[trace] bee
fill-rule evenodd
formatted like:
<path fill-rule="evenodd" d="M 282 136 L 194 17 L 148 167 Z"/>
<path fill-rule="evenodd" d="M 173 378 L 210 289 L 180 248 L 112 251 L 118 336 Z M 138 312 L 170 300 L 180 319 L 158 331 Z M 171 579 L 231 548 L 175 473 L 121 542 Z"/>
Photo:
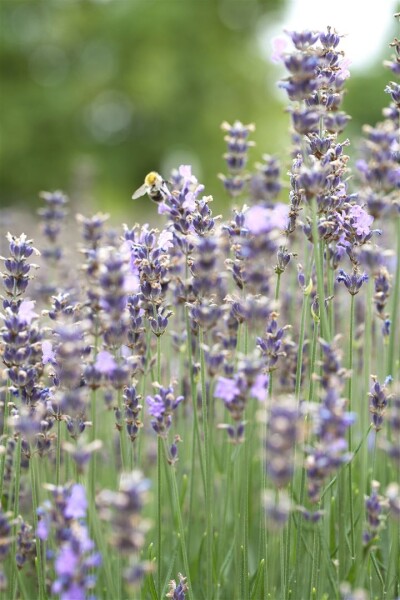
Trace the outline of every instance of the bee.
<path fill-rule="evenodd" d="M 136 190 L 132 196 L 132 199 L 136 199 L 146 194 L 147 194 L 152 201 L 159 203 L 171 195 L 166 182 L 159 173 L 152 171 L 146 175 L 143 185 Z"/>

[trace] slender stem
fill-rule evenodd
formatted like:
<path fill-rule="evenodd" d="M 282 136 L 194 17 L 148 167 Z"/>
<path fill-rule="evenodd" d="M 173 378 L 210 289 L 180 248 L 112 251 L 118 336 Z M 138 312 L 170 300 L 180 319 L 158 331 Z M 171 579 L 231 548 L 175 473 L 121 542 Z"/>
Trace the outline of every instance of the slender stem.
<path fill-rule="evenodd" d="M 36 532 L 38 520 L 37 518 L 38 500 L 37 480 L 35 462 L 37 458 L 32 451 L 29 461 L 29 465 L 31 485 L 32 495 L 32 514 L 34 529 Z M 45 586 L 45 578 L 43 570 L 41 541 L 37 535 L 36 538 L 36 567 L 39 589 L 39 600 L 44 600 L 47 596 Z"/>
<path fill-rule="evenodd" d="M 14 600 L 17 589 L 17 569 L 15 564 L 16 548 L 16 541 L 17 527 L 19 512 L 20 486 L 21 457 L 21 436 L 19 433 L 18 437 L 15 458 L 15 475 L 14 498 L 14 510 L 13 508 L 15 523 L 13 526 L 13 539 L 11 557 L 14 562 L 14 568 L 12 569 L 11 590 L 11 598 Z"/>
<path fill-rule="evenodd" d="M 314 256 L 317 275 L 317 286 L 319 301 L 319 307 L 321 326 L 321 330 L 322 336 L 326 341 L 330 341 L 330 335 L 325 304 L 324 277 L 323 268 L 323 246 L 318 233 L 317 210 L 317 204 L 314 197 L 311 204 L 312 208 L 312 231 L 315 249 Z"/>
<path fill-rule="evenodd" d="M 250 459 L 249 450 L 250 439 L 245 438 L 244 442 L 244 451 L 242 454 L 242 472 L 244 479 L 244 484 L 242 488 L 243 497 L 241 515 L 243 526 L 243 585 L 243 599 L 248 600 L 249 596 L 249 525 L 248 521 L 249 515 L 249 472 L 250 468 L 249 459 Z M 238 489 L 236 488 L 234 493 L 238 493 Z"/>
<path fill-rule="evenodd" d="M 172 508 L 177 519 L 178 524 L 179 536 L 184 567 L 185 571 L 184 575 L 187 579 L 188 585 L 188 597 L 190 600 L 194 600 L 188 558 L 182 514 L 180 503 L 179 494 L 176 476 L 175 468 L 172 464 L 167 472 L 172 485 L 173 495 L 173 504 Z M 161 439 L 159 435 L 159 440 L 163 441 L 164 453 L 164 460 L 167 461 L 168 451 L 165 439 Z M 163 598 L 160 594 L 158 598 Z"/>
<path fill-rule="evenodd" d="M 393 376 L 395 375 L 396 360 L 399 360 L 399 357 L 396 357 L 395 344 L 399 337 L 397 329 L 397 323 L 399 311 L 400 297 L 400 212 L 397 218 L 397 266 L 396 270 L 393 294 L 392 302 L 391 323 L 391 327 L 389 343 L 388 364 L 387 372 Z"/>
<path fill-rule="evenodd" d="M 11 384 L 10 380 L 7 380 L 6 393 L 3 410 L 3 431 L 0 440 L 2 443 L 6 444 L 7 439 L 8 435 L 8 423 L 10 407 L 9 403 L 10 389 Z M 4 474 L 6 455 L 5 453 L 0 456 L 1 465 L 0 468 L 0 503 L 2 502 L 3 498 Z"/>
<path fill-rule="evenodd" d="M 162 368 L 161 361 L 161 336 L 157 336 L 157 384 L 158 382 L 161 386 L 161 366 Z"/>
<path fill-rule="evenodd" d="M 204 493 L 206 493 L 205 462 L 204 446 L 201 442 L 200 435 L 200 431 L 198 415 L 197 398 L 197 387 L 194 380 L 193 371 L 192 341 L 191 329 L 190 326 L 188 308 L 186 308 L 186 325 L 188 349 L 188 357 L 190 377 L 193 414 L 193 421 L 194 435 L 197 441 L 199 452 L 200 468 L 202 477 Z M 194 476 L 194 473 L 192 473 L 192 480 Z"/>
<path fill-rule="evenodd" d="M 308 402 L 312 401 L 314 390 L 314 375 L 316 356 L 318 336 L 319 324 L 317 320 L 314 320 L 314 326 L 311 353 L 311 361 L 309 373 L 309 381 Z M 300 578 L 300 568 L 301 560 L 300 553 L 302 537 L 302 533 L 303 519 L 299 517 L 297 529 L 295 558 L 294 581 L 294 588 L 297 589 Z M 304 503 L 306 472 L 303 465 L 301 472 L 301 476 L 299 498 L 299 503 L 302 507 Z M 305 424 L 307 421 L 307 414 L 305 418 Z M 306 424 L 306 432 L 309 429 Z"/>
<path fill-rule="evenodd" d="M 97 435 L 97 414 L 96 416 L 97 408 L 97 397 L 96 390 L 92 390 L 91 395 L 91 420 L 92 424 L 91 433 L 91 440 L 94 441 Z M 91 455 L 90 464 L 90 485 L 93 496 L 95 496 L 96 469 L 96 457 L 97 453 L 95 452 Z"/>
<path fill-rule="evenodd" d="M 313 325 L 314 325 L 313 330 L 313 334 L 311 355 L 311 359 L 309 375 L 309 382 L 308 401 L 311 402 L 314 396 L 315 379 L 314 376 L 316 360 L 317 346 L 319 327 L 319 322 L 316 320 L 314 320 Z"/>
<path fill-rule="evenodd" d="M 353 399 L 353 351 L 355 315 L 355 296 L 351 294 L 350 319 L 349 341 L 348 356 L 348 366 L 349 370 L 348 391 L 348 403 L 349 413 L 352 409 Z M 350 508 L 350 529 L 351 551 L 351 557 L 352 565 L 355 560 L 355 542 L 354 519 L 354 504 L 352 475 L 353 467 L 353 461 L 350 459 L 348 467 L 349 471 L 348 482 L 348 489 Z M 349 451 L 352 452 L 352 429 L 351 425 L 348 429 L 348 437 Z"/>
<path fill-rule="evenodd" d="M 125 422 L 122 418 L 122 423 L 120 431 L 119 430 L 120 436 L 120 453 L 121 457 L 122 471 L 126 471 L 128 463 L 127 460 L 127 449 L 126 445 L 127 439 L 127 434 L 125 426 Z M 122 391 L 118 388 L 117 394 L 117 398 L 118 408 L 122 417 L 123 414 L 122 397 Z"/>
<path fill-rule="evenodd" d="M 280 288 L 281 277 L 281 273 L 279 271 L 277 274 L 276 288 L 275 291 L 275 300 L 278 300 L 279 296 Z"/>
<path fill-rule="evenodd" d="M 206 569 L 207 577 L 207 598 L 212 599 L 212 576 L 213 554 L 213 520 L 212 497 L 211 465 L 212 449 L 210 446 L 209 419 L 207 397 L 206 378 L 204 348 L 204 338 L 202 329 L 200 327 L 199 332 L 200 356 L 201 397 L 202 405 L 202 416 L 204 437 L 205 457 L 206 495 L 206 531 L 207 553 Z"/>
<path fill-rule="evenodd" d="M 162 440 L 161 436 L 158 436 L 157 457 L 157 550 L 158 554 L 157 559 L 157 588 L 158 598 L 161 598 L 162 590 L 162 463 L 162 457 L 163 453 Z"/>
<path fill-rule="evenodd" d="M 303 295 L 302 309 L 301 318 L 300 331 L 298 345 L 297 361 L 296 370 L 295 395 L 296 399 L 299 403 L 300 399 L 301 379 L 303 358 L 303 354 L 305 331 L 305 325 L 308 303 L 309 305 L 309 296 L 304 294 Z"/>
<path fill-rule="evenodd" d="M 57 415 L 57 429 L 56 452 L 56 485 L 59 486 L 60 484 L 60 480 L 61 458 L 61 420 L 59 417 L 62 415 Z"/>
<path fill-rule="evenodd" d="M 163 457 L 163 441 L 160 435 L 158 437 L 157 454 L 157 533 L 157 548 L 158 552 L 157 567 L 157 590 L 159 600 L 162 596 L 162 472 L 161 474 Z M 157 370 L 157 383 L 161 386 L 161 337 L 157 335 L 157 362 L 156 366 Z"/>

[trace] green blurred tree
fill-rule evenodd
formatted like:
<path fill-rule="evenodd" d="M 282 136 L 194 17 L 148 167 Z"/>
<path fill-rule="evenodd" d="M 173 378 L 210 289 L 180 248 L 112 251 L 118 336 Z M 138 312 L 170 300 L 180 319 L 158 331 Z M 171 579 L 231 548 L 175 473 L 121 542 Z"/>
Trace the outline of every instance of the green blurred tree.
<path fill-rule="evenodd" d="M 286 118 L 278 99 L 269 93 L 271 68 L 260 55 L 254 30 L 278 2 L 221 2 L 193 0 L 90 2 L 23 2 L 1 2 L 1 67 L 3 139 L 1 146 L 1 177 L 2 200 L 5 204 L 32 201 L 40 189 L 62 188 L 79 194 L 83 187 L 92 185 L 97 206 L 105 210 L 109 204 L 128 203 L 132 191 L 142 183 L 145 174 L 152 169 L 161 170 L 186 162 L 193 163 L 210 190 L 223 193 L 216 179 L 216 170 L 225 168 L 221 157 L 224 147 L 219 126 L 223 120 L 257 121 L 258 153 L 273 151 Z"/>
<path fill-rule="evenodd" d="M 131 194 L 142 182 L 146 173 L 154 169 L 168 176 L 169 169 L 182 163 L 193 163 L 194 170 L 218 204 L 226 197 L 215 175 L 224 169 L 223 159 L 224 145 L 219 125 L 224 120 L 256 123 L 254 160 L 264 153 L 284 152 L 289 147 L 288 120 L 278 94 L 273 91 L 281 72 L 261 56 L 258 40 L 265 26 L 279 17 L 286 4 L 278 0 L 1 0 L 0 5 L 1 26 L 0 64 L 2 138 L 0 148 L 0 181 L 2 206 L 18 203 L 34 207 L 40 189 L 63 188 L 80 204 L 92 196 L 95 210 L 123 210 L 129 204 Z M 353 115 L 352 132 L 359 136 L 362 123 L 380 119 L 380 107 L 386 103 L 383 92 L 387 75 L 379 65 L 375 81 L 368 80 L 368 103 L 364 102 L 366 80 L 351 79 L 346 109 Z M 138 201 L 137 211 L 146 210 L 146 202 Z"/>

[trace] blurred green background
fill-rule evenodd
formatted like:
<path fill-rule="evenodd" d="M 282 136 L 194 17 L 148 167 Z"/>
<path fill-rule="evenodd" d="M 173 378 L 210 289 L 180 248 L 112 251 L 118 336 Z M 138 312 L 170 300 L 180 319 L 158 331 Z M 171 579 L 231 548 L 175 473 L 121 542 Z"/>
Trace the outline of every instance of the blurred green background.
<path fill-rule="evenodd" d="M 280 69 L 261 55 L 260 37 L 267 26 L 282 18 L 286 3 L 278 0 L 114 0 L 0 0 L 1 27 L 0 56 L 1 112 L 0 181 L 2 207 L 13 205 L 36 208 L 39 190 L 64 189 L 83 212 L 113 209 L 113 214 L 126 212 L 133 191 L 141 184 L 146 173 L 154 168 L 167 177 L 172 166 L 189 163 L 217 204 L 224 201 L 225 195 L 215 175 L 224 170 L 222 156 L 224 145 L 220 122 L 237 120 L 256 123 L 256 148 L 252 150 L 252 158 L 259 159 L 262 153 L 277 153 L 288 164 L 287 152 L 290 142 L 284 96 L 276 91 L 276 82 L 282 74 Z M 391 75 L 381 67 L 382 57 L 389 57 L 389 39 L 382 44 L 382 55 L 366 73 L 350 78 L 345 108 L 353 117 L 347 136 L 359 137 L 362 123 L 379 121 L 381 108 L 389 102 L 383 90 Z M 146 211 L 148 204 L 139 200 L 136 212 Z"/>

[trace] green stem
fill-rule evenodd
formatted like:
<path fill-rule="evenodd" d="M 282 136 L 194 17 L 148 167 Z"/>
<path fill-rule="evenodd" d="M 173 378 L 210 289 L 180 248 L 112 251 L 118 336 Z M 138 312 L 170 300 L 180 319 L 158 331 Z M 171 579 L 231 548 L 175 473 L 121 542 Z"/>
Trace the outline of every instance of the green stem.
<path fill-rule="evenodd" d="M 275 300 L 278 300 L 279 296 L 280 288 L 281 274 L 279 271 L 277 274 L 277 278 L 275 292 Z"/>
<path fill-rule="evenodd" d="M 399 337 L 397 329 L 397 323 L 399 311 L 400 297 L 400 212 L 397 218 L 397 266 L 396 270 L 392 302 L 391 323 L 391 327 L 389 343 L 388 364 L 387 372 L 393 376 L 395 376 L 396 370 L 396 361 L 399 357 L 396 358 L 395 348 L 395 344 Z"/>
<path fill-rule="evenodd" d="M 31 455 L 29 461 L 30 479 L 31 481 L 33 521 L 34 529 L 36 532 L 38 521 L 37 517 L 38 501 L 37 479 L 35 462 L 37 458 L 31 450 Z M 38 536 L 36 536 L 36 562 L 35 560 L 38 581 L 39 589 L 39 600 L 45 600 L 47 597 L 45 585 L 45 576 L 43 571 L 42 554 L 42 549 L 41 542 Z"/>
<path fill-rule="evenodd" d="M 117 398 L 118 408 L 122 418 L 122 423 L 120 431 L 119 430 L 120 436 L 120 450 L 122 470 L 124 473 L 127 469 L 127 464 L 128 466 L 127 457 L 127 434 L 125 426 L 125 421 L 123 417 L 122 395 L 122 391 L 118 388 L 117 394 Z"/>
<path fill-rule="evenodd" d="M 245 600 L 248 600 L 249 596 L 249 524 L 248 520 L 249 516 L 249 472 L 250 468 L 249 459 L 250 459 L 249 452 L 249 446 L 250 440 L 246 438 L 244 441 L 244 448 L 242 466 L 242 471 L 244 479 L 244 484 L 242 487 L 242 491 L 243 495 L 241 515 L 242 520 L 243 542 L 243 596 Z M 239 491 L 236 488 L 236 493 Z"/>
<path fill-rule="evenodd" d="M 10 388 L 11 384 L 10 380 L 7 380 L 6 392 L 6 396 L 4 401 L 3 416 L 3 431 L 0 440 L 4 445 L 6 445 L 8 434 L 8 420 L 10 416 L 10 408 L 9 404 Z M 6 454 L 5 453 L 0 456 L 0 506 L 2 506 L 3 497 L 4 477 L 5 462 L 6 458 Z"/>
<path fill-rule="evenodd" d="M 157 342 L 157 384 L 158 382 L 161 386 L 161 366 L 162 368 L 161 361 L 161 336 L 157 336 L 156 338 Z"/>
<path fill-rule="evenodd" d="M 60 484 L 60 479 L 61 457 L 61 420 L 59 417 L 62 415 L 57 415 L 57 429 L 56 452 L 56 485 L 59 486 Z"/>
<path fill-rule="evenodd" d="M 192 341 L 192 337 L 190 325 L 188 308 L 186 308 L 186 329 L 187 333 L 188 355 L 191 389 L 192 402 L 194 435 L 197 441 L 199 452 L 200 468 L 203 482 L 204 496 L 206 492 L 205 466 L 204 447 L 200 438 L 200 431 L 198 415 L 197 398 L 197 387 L 194 380 L 193 371 Z M 191 500 L 190 504 L 192 504 L 192 500 L 194 496 L 192 486 L 191 487 Z M 192 479 L 194 478 L 194 474 L 192 471 Z M 195 459 L 192 456 L 192 461 Z"/>
<path fill-rule="evenodd" d="M 311 359 L 309 375 L 309 382 L 308 401 L 312 402 L 314 395 L 315 379 L 314 377 L 316 360 L 317 346 L 318 337 L 319 329 L 319 321 L 314 319 L 313 336 L 312 342 Z"/>
<path fill-rule="evenodd" d="M 350 319 L 349 341 L 348 358 L 348 367 L 349 371 L 348 390 L 348 407 L 350 413 L 352 411 L 353 399 L 353 351 L 355 315 L 355 296 L 351 294 Z M 354 519 L 353 475 L 353 461 L 350 459 L 348 467 L 349 471 L 348 482 L 348 489 L 350 509 L 350 529 L 351 551 L 351 563 L 353 564 L 355 560 L 355 542 Z M 348 439 L 349 451 L 352 452 L 352 429 L 351 425 L 348 429 Z"/>
<path fill-rule="evenodd" d="M 317 210 L 317 204 L 314 197 L 311 204 L 312 210 L 312 231 L 315 250 L 314 255 L 317 277 L 317 286 L 319 301 L 319 309 L 321 325 L 321 330 L 322 336 L 326 341 L 330 341 L 330 333 L 325 304 L 324 278 L 323 267 L 323 243 L 319 237 L 318 231 Z"/>
<path fill-rule="evenodd" d="M 96 416 L 97 408 L 96 400 L 97 400 L 96 390 L 92 390 L 91 395 L 91 419 L 92 423 L 91 434 L 91 441 L 96 440 L 97 432 L 97 414 Z M 91 457 L 90 464 L 90 486 L 93 497 L 95 496 L 96 472 L 96 457 L 97 453 L 94 452 Z M 121 441 L 122 444 L 122 438 Z"/>
<path fill-rule="evenodd" d="M 180 503 L 178 487 L 176 477 L 175 467 L 172 464 L 168 471 L 169 477 L 172 485 L 173 495 L 173 504 L 172 508 L 177 519 L 183 563 L 185 571 L 184 575 L 187 579 L 188 587 L 188 597 L 190 600 L 194 600 L 188 558 L 182 514 Z M 164 450 L 164 459 L 167 463 L 168 451 L 165 439 L 162 439 Z M 211 595 L 206 597 L 211 599 Z M 161 596 L 159 593 L 159 597 L 161 600 Z M 159 440 L 161 439 L 159 435 Z"/>
<path fill-rule="evenodd" d="M 212 449 L 210 445 L 209 420 L 207 398 L 205 361 L 204 350 L 204 336 L 201 327 L 199 330 L 200 359 L 201 394 L 203 430 L 204 434 L 205 459 L 206 493 L 206 531 L 207 553 L 206 569 L 207 579 L 206 588 L 208 592 L 206 597 L 211 600 L 213 596 L 212 591 L 212 576 L 213 554 L 213 522 L 212 493 L 211 468 Z"/>
<path fill-rule="evenodd" d="M 314 374 L 316 358 L 318 336 L 319 324 L 317 320 L 314 320 L 314 326 L 311 353 L 311 360 L 309 374 L 309 381 L 308 402 L 311 402 L 314 394 Z M 298 584 L 300 577 L 300 569 L 301 559 L 300 555 L 302 536 L 303 519 L 300 517 L 298 521 L 296 540 L 295 560 L 294 579 L 294 588 L 298 589 Z M 305 490 L 306 472 L 303 465 L 301 473 L 299 500 L 300 506 L 303 506 L 304 502 Z M 307 414 L 305 420 L 305 428 L 308 432 L 307 421 Z M 305 443 L 307 444 L 307 438 Z"/>
<path fill-rule="evenodd" d="M 161 599 L 162 589 L 162 467 L 162 457 L 163 453 L 162 440 L 161 436 L 158 436 L 157 457 L 157 550 L 158 554 L 157 559 L 157 586 L 158 598 Z"/>
<path fill-rule="evenodd" d="M 305 325 L 306 319 L 307 309 L 309 302 L 309 295 L 303 294 L 302 310 L 301 317 L 300 331 L 298 345 L 297 361 L 296 370 L 295 393 L 296 401 L 300 402 L 301 376 L 302 372 L 303 352 L 305 332 Z"/>
<path fill-rule="evenodd" d="M 14 599 L 17 591 L 17 569 L 15 564 L 16 548 L 16 543 L 17 527 L 19 512 L 20 486 L 21 457 L 21 436 L 19 433 L 17 444 L 15 458 L 15 476 L 14 499 L 14 508 L 13 510 L 15 522 L 13 526 L 13 539 L 11 557 L 15 567 L 12 569 L 11 590 L 11 599 Z"/>

